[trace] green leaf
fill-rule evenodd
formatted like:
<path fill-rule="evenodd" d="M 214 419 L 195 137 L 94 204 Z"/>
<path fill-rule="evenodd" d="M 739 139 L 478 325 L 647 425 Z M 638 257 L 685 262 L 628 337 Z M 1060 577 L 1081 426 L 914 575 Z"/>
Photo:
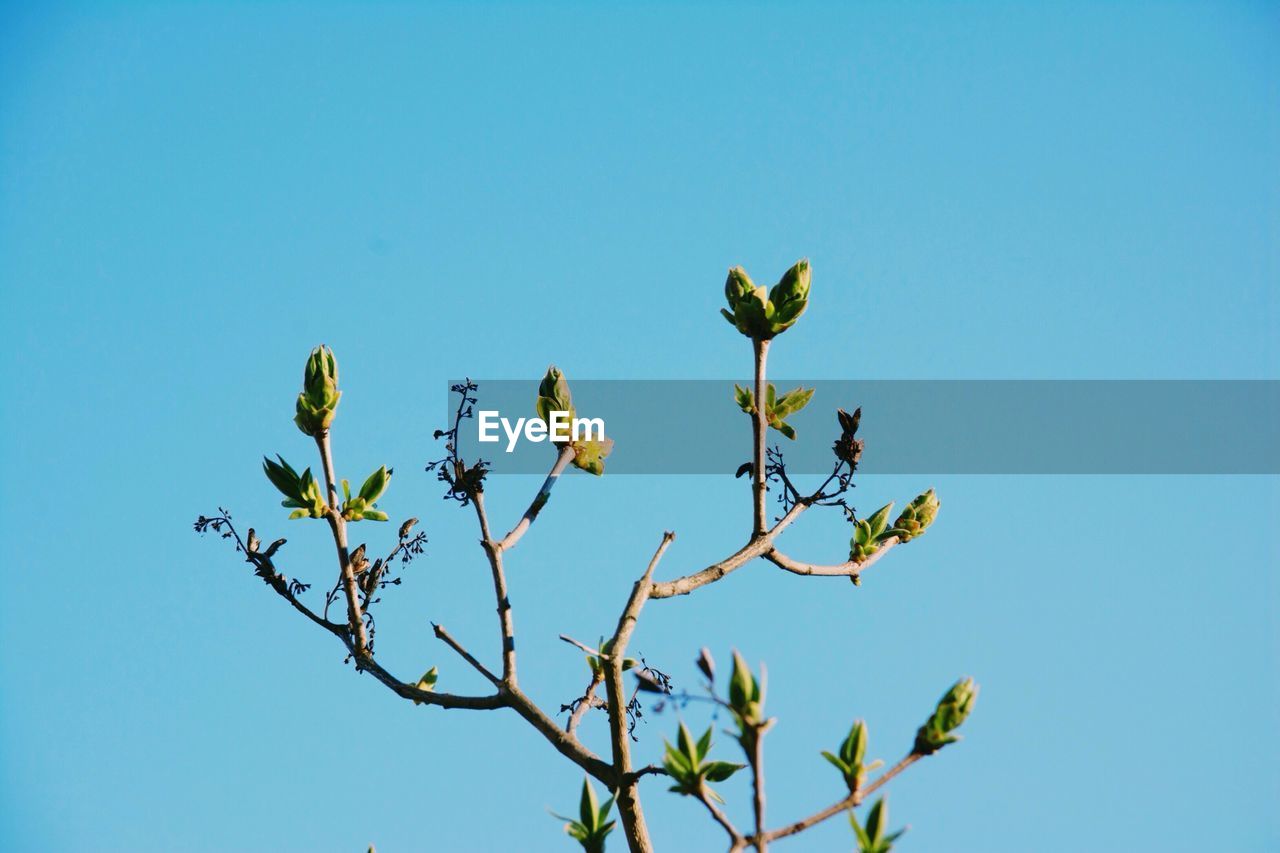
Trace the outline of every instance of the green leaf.
<path fill-rule="evenodd" d="M 873 849 L 872 841 L 858 821 L 857 817 L 853 809 L 849 809 L 849 822 L 855 833 L 861 853 L 872 853 Z"/>
<path fill-rule="evenodd" d="M 866 822 L 866 831 L 873 843 L 878 845 L 883 837 L 887 815 L 884 798 L 879 798 L 871 807 Z"/>
<path fill-rule="evenodd" d="M 298 499 L 300 495 L 300 484 L 298 475 L 282 457 L 278 456 L 279 465 L 264 456 L 263 463 L 264 473 L 281 494 L 290 499 Z"/>
<path fill-rule="evenodd" d="M 680 750 L 683 755 L 689 758 L 691 769 L 697 770 L 699 763 L 699 758 L 690 733 L 684 723 L 680 721 L 678 733 L 678 745 Z"/>
<path fill-rule="evenodd" d="M 815 389 L 806 389 L 799 387 L 784 394 L 777 402 L 773 409 L 781 419 L 800 411 L 809 403 L 815 393 Z"/>
<path fill-rule="evenodd" d="M 588 778 L 584 778 L 580 804 L 580 822 L 590 830 L 594 830 L 598 824 L 598 801 Z"/>
<path fill-rule="evenodd" d="M 821 755 L 840 771 L 842 775 L 847 776 L 852 773 L 852 769 L 845 761 L 828 751 L 822 751 Z"/>
<path fill-rule="evenodd" d="M 735 649 L 733 655 L 733 667 L 729 687 L 729 699 L 731 707 L 739 711 L 743 710 L 754 693 L 754 680 L 745 661 Z"/>
<path fill-rule="evenodd" d="M 713 727 L 709 726 L 707 730 L 697 743 L 697 759 L 700 763 L 705 758 L 709 751 L 712 741 L 713 731 Z"/>
<path fill-rule="evenodd" d="M 683 753 L 668 742 L 665 742 L 664 765 L 672 777 L 680 781 L 685 781 L 693 772 L 693 766 Z"/>
<path fill-rule="evenodd" d="M 743 769 L 746 765 L 733 763 L 722 761 L 714 761 L 707 764 L 703 771 L 705 778 L 711 782 L 721 782 L 726 780 L 739 770 Z"/>
<path fill-rule="evenodd" d="M 387 487 L 391 475 L 385 466 L 381 466 L 368 477 L 360 489 L 358 496 L 369 504 L 375 504 Z"/>
<path fill-rule="evenodd" d="M 890 502 L 878 510 L 866 520 L 869 527 L 870 538 L 878 537 L 886 529 L 888 517 L 894 507 L 894 502 Z"/>

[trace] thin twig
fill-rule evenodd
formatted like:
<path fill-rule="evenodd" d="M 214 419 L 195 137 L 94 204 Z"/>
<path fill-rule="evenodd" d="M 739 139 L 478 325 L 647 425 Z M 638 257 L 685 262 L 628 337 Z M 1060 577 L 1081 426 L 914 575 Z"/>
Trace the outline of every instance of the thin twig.
<path fill-rule="evenodd" d="M 809 576 L 836 577 L 856 577 L 887 554 L 891 549 L 901 543 L 896 536 L 885 540 L 874 554 L 859 562 L 849 561 L 844 563 L 831 565 L 810 564 L 795 560 L 775 548 L 766 551 L 760 556 L 779 567 L 794 574 Z"/>
<path fill-rule="evenodd" d="M 758 853 L 765 853 L 768 839 L 765 835 L 765 807 L 766 803 L 763 746 L 764 735 L 769 725 L 761 725 L 756 730 L 749 760 L 752 770 L 753 813 L 755 825 L 755 845 Z"/>
<path fill-rule="evenodd" d="M 353 639 L 353 655 L 357 668 L 363 668 L 365 661 L 369 656 L 367 631 L 364 622 L 359 590 L 349 556 L 345 521 L 340 513 L 329 431 L 325 428 L 315 436 L 326 484 L 328 500 L 328 510 L 326 514 L 337 552 L 341 580 L 348 607 L 348 621 Z"/>
<path fill-rule="evenodd" d="M 649 598 L 658 599 L 687 594 L 703 586 L 716 582 L 752 560 L 761 556 L 772 548 L 775 538 L 802 514 L 808 506 L 804 503 L 797 503 L 763 535 L 754 538 L 732 555 L 697 572 L 673 580 L 652 583 Z"/>
<path fill-rule="evenodd" d="M 767 399 L 766 362 L 770 341 L 766 339 L 754 339 L 754 412 L 752 420 L 753 432 L 753 466 L 752 475 L 753 497 L 753 539 L 762 536 L 766 529 L 766 498 L 767 492 L 766 471 L 767 415 L 766 411 Z"/>
<path fill-rule="evenodd" d="M 475 492 L 472 496 L 472 500 L 481 530 L 482 538 L 481 544 L 490 565 L 498 615 L 502 647 L 502 682 L 513 688 L 517 682 L 515 637 L 513 616 L 506 581 L 501 549 L 492 539 L 487 514 L 485 508 L 483 492 Z"/>
<path fill-rule="evenodd" d="M 725 831 L 729 835 L 731 843 L 731 850 L 740 850 L 745 846 L 747 839 L 733 824 L 726 814 L 718 807 L 705 790 L 700 790 L 697 795 L 697 799 L 704 805 L 712 817 Z"/>
<path fill-rule="evenodd" d="M 858 789 L 832 805 L 806 818 L 784 827 L 764 833 L 765 840 L 771 841 L 797 834 L 813 826 L 862 803 L 868 797 L 886 784 L 923 756 L 913 751 L 866 786 Z"/>
<path fill-rule="evenodd" d="M 581 721 L 589 709 L 597 704 L 604 704 L 596 698 L 595 693 L 604 680 L 604 675 L 602 669 L 594 669 L 592 673 L 592 677 L 588 686 L 572 711 L 566 725 L 566 731 L 571 734 L 575 732 Z"/>
<path fill-rule="evenodd" d="M 560 634 L 559 639 L 601 660 L 607 660 L 609 655 L 600 650 L 587 645 L 565 634 Z"/>
<path fill-rule="evenodd" d="M 432 623 L 435 636 L 447 644 L 460 656 L 488 680 L 497 687 L 501 687 L 502 683 L 501 679 L 493 673 L 475 658 L 441 625 Z"/>
<path fill-rule="evenodd" d="M 513 548 L 528 530 L 550 498 L 552 491 L 558 479 L 574 458 L 576 451 L 569 445 L 562 445 L 555 462 L 538 492 L 518 522 L 497 545 L 497 549 L 505 551 Z"/>
<path fill-rule="evenodd" d="M 615 796 L 625 835 L 631 850 L 652 850 L 638 794 L 638 782 L 631 777 L 630 734 L 627 728 L 626 711 L 628 703 L 622 678 L 626 649 L 640 613 L 649 596 L 654 570 L 676 535 L 667 530 L 642 576 L 636 583 L 620 617 L 612 639 L 608 645 L 609 656 L 600 662 L 605 675 L 606 699 L 608 704 L 613 768 L 620 780 Z"/>

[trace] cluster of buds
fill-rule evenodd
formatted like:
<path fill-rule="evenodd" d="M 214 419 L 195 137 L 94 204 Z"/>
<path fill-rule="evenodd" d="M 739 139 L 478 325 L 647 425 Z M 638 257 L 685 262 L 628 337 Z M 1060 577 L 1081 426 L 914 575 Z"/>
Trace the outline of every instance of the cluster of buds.
<path fill-rule="evenodd" d="M 811 276 L 808 260 L 800 260 L 788 270 L 771 290 L 754 284 L 742 267 L 730 268 L 725 286 L 725 293 L 729 308 L 721 310 L 722 315 L 744 335 L 755 340 L 769 340 L 792 326 L 807 307 Z"/>
<path fill-rule="evenodd" d="M 972 678 L 965 678 L 955 683 L 939 701 L 933 713 L 917 733 L 914 748 L 915 753 L 921 755 L 930 755 L 946 745 L 958 741 L 960 737 L 951 733 L 966 720 L 972 709 L 977 697 L 979 689 Z"/>
<path fill-rule="evenodd" d="M 604 474 L 605 458 L 611 453 L 614 443 L 612 439 L 606 438 L 573 437 L 572 424 L 576 416 L 571 394 L 565 375 L 553 364 L 548 369 L 540 384 L 535 406 L 538 417 L 546 423 L 550 432 L 553 412 L 564 412 L 566 417 L 565 423 L 570 424 L 570 433 L 557 435 L 549 432 L 550 440 L 557 445 L 569 445 L 575 451 L 571 463 L 579 469 L 598 476 Z"/>
<path fill-rule="evenodd" d="M 296 406 L 295 423 L 304 434 L 315 437 L 326 431 L 333 421 L 342 391 L 338 391 L 338 370 L 333 352 L 327 347 L 322 345 L 314 349 L 308 359 L 304 373 L 303 391 L 299 394 Z"/>
<path fill-rule="evenodd" d="M 889 821 L 888 808 L 884 798 L 880 798 L 871 807 L 868 813 L 865 827 L 859 823 L 855 813 L 850 809 L 849 818 L 859 845 L 859 853 L 890 853 L 893 843 L 907 830 L 903 829 L 893 832 L 886 832 Z"/>
<path fill-rule="evenodd" d="M 861 563 L 877 552 L 885 541 L 895 538 L 903 544 L 923 534 L 935 519 L 940 503 L 934 491 L 931 487 L 911 502 L 896 519 L 892 527 L 888 527 L 887 519 L 894 506 L 892 502 L 881 508 L 868 518 L 856 521 L 854 534 L 850 543 L 850 559 L 856 563 Z"/>
<path fill-rule="evenodd" d="M 344 499 L 342 510 L 342 517 L 349 521 L 371 520 L 378 521 L 388 521 L 388 515 L 376 508 L 376 503 L 384 492 L 393 473 L 383 465 L 367 478 L 356 496 L 352 497 L 349 483 L 345 478 L 341 482 Z"/>
<path fill-rule="evenodd" d="M 282 506 L 295 509 L 288 518 L 293 519 L 306 517 L 321 518 L 329 511 L 325 502 L 319 485 L 308 468 L 300 475 L 279 455 L 277 463 L 265 457 L 263 466 L 265 474 L 271 482 L 285 497 Z"/>
<path fill-rule="evenodd" d="M 924 533 L 934 520 L 940 505 L 934 490 L 931 488 L 911 502 L 903 511 L 894 523 L 894 527 L 892 531 L 903 543 Z"/>
<path fill-rule="evenodd" d="M 849 464 L 852 470 L 856 468 L 865 446 L 865 441 L 855 438 L 859 425 L 862 411 L 858 407 L 852 415 L 841 409 L 837 409 L 837 416 L 841 431 L 841 437 L 833 444 L 833 450 L 837 458 Z"/>
<path fill-rule="evenodd" d="M 788 438 L 794 440 L 797 432 L 784 419 L 802 410 L 812 398 L 815 390 L 798 387 L 779 396 L 774 385 L 768 382 L 764 409 L 767 425 L 778 431 Z M 735 384 L 735 400 L 741 409 L 749 415 L 755 415 L 757 410 L 753 392 Z"/>
<path fill-rule="evenodd" d="M 861 788 L 866 774 L 883 765 L 880 759 L 864 765 L 868 737 L 865 721 L 859 720 L 854 723 L 849 733 L 840 746 L 838 754 L 823 751 L 822 756 L 840 771 L 851 793 L 855 793 Z"/>
<path fill-rule="evenodd" d="M 588 778 L 584 778 L 583 786 L 580 802 L 579 816 L 577 820 L 552 813 L 555 818 L 566 821 L 564 829 L 568 835 L 578 841 L 586 853 L 604 853 L 606 836 L 614 829 L 616 821 L 611 821 L 607 819 L 615 801 L 612 796 L 601 806 Z"/>
<path fill-rule="evenodd" d="M 674 782 L 670 790 L 686 796 L 705 796 L 723 802 L 717 793 L 706 784 L 725 781 L 746 765 L 722 761 L 706 761 L 712 742 L 712 727 L 708 727 L 703 736 L 695 742 L 686 726 L 680 722 L 676 747 L 665 741 L 663 766 Z"/>
<path fill-rule="evenodd" d="M 895 503 L 890 502 L 867 518 L 856 521 L 853 537 L 850 542 L 850 560 L 856 563 L 861 563 L 877 552 L 884 541 L 895 535 L 895 531 L 887 529 L 887 519 Z"/>

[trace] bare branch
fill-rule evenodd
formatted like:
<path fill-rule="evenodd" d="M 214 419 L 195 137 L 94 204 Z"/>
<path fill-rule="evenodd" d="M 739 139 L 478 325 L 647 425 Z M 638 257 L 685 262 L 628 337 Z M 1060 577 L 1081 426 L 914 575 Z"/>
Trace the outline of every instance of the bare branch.
<path fill-rule="evenodd" d="M 501 636 L 503 669 L 502 682 L 514 689 L 517 682 L 514 624 L 504 571 L 501 548 L 492 540 L 487 514 L 485 509 L 483 492 L 476 492 L 471 496 L 482 534 L 481 544 L 490 564 Z"/>
<path fill-rule="evenodd" d="M 901 542 L 896 536 L 883 541 L 876 552 L 861 562 L 848 561 L 844 563 L 831 565 L 810 564 L 795 560 L 775 548 L 768 550 L 761 555 L 766 560 L 791 573 L 807 576 L 840 577 L 857 578 L 864 571 L 879 560 Z"/>
<path fill-rule="evenodd" d="M 760 536 L 753 539 L 732 555 L 699 571 L 674 580 L 652 583 L 649 598 L 658 599 L 687 594 L 701 587 L 717 581 L 754 559 L 763 555 L 772 548 L 773 540 L 808 508 L 805 503 L 797 503 L 770 529 Z"/>
<path fill-rule="evenodd" d="M 571 734 L 575 732 L 590 707 L 601 706 L 605 704 L 595 696 L 596 691 L 603 682 L 604 675 L 602 670 L 597 669 L 592 671 L 592 677 L 588 686 L 572 710 L 566 725 L 566 731 Z"/>
<path fill-rule="evenodd" d="M 334 541 L 339 563 L 341 581 L 347 602 L 348 622 L 353 640 L 353 655 L 357 668 L 362 668 L 366 659 L 370 657 L 367 632 L 365 627 L 359 589 L 349 555 L 345 521 L 340 514 L 331 448 L 330 433 L 325 428 L 314 436 L 320 454 L 327 492 L 328 508 L 326 515 Z"/>
<path fill-rule="evenodd" d="M 862 803 L 864 799 L 878 790 L 923 756 L 913 751 L 866 786 L 861 788 L 828 807 L 808 817 L 782 828 L 764 833 L 765 840 L 771 841 L 800 833 L 830 818 Z"/>
<path fill-rule="evenodd" d="M 569 445 L 561 445 L 556 461 L 537 494 L 515 527 L 497 544 L 497 548 L 504 551 L 513 548 L 528 530 L 550 498 L 552 490 L 561 475 L 575 456 L 576 451 Z"/>
<path fill-rule="evenodd" d="M 572 734 L 560 728 L 558 724 L 544 713 L 533 701 L 516 686 L 512 685 L 506 688 L 504 694 L 508 704 L 546 738 L 557 750 L 599 781 L 612 789 L 618 785 L 619 775 L 612 766 L 590 751 Z"/>
<path fill-rule="evenodd" d="M 638 780 L 647 775 L 668 775 L 666 770 L 662 765 L 649 764 L 632 772 L 628 778 L 634 780 Z"/>
<path fill-rule="evenodd" d="M 640 613 L 649 596 L 654 570 L 676 535 L 667 530 L 642 576 L 634 585 L 631 595 L 620 617 L 612 639 L 608 646 L 608 657 L 600 662 L 604 671 L 609 715 L 613 767 L 620 781 L 615 796 L 628 844 L 633 851 L 652 849 L 638 794 L 638 782 L 631 778 L 630 734 L 627 729 L 625 709 L 628 703 L 622 678 L 626 649 Z"/>
<path fill-rule="evenodd" d="M 465 648 L 460 645 L 444 627 L 432 622 L 433 629 L 436 637 L 444 642 L 496 687 L 501 687 L 502 681 L 468 652 Z"/>
<path fill-rule="evenodd" d="M 766 498 L 767 494 L 766 467 L 767 420 L 766 409 L 767 386 L 766 377 L 766 362 L 770 341 L 766 339 L 754 339 L 754 395 L 755 411 L 752 419 L 753 433 L 753 466 L 752 475 L 753 497 L 753 539 L 763 536 L 766 529 Z"/>
<path fill-rule="evenodd" d="M 769 724 L 758 727 L 753 740 L 752 750 L 748 757 L 752 770 L 753 811 L 755 827 L 755 845 L 758 853 L 766 852 L 768 840 L 765 835 L 765 809 L 766 801 L 763 748 L 764 736 Z"/>
<path fill-rule="evenodd" d="M 748 841 L 737 829 L 725 813 L 718 807 L 705 789 L 698 792 L 697 798 L 706 808 L 713 819 L 723 828 L 730 838 L 731 850 L 742 850 Z"/>
<path fill-rule="evenodd" d="M 609 655 L 600 650 L 587 645 L 565 634 L 560 634 L 559 639 L 569 644 L 574 646 L 592 656 L 604 660 L 608 659 Z"/>

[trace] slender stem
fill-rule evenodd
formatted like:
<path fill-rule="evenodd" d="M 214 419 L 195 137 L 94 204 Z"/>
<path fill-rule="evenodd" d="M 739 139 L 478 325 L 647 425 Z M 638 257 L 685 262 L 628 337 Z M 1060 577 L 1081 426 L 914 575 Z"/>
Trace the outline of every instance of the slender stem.
<path fill-rule="evenodd" d="M 752 420 L 753 432 L 753 538 L 764 536 L 766 529 L 766 511 L 767 485 L 765 473 L 767 433 L 766 402 L 767 393 L 766 366 L 769 340 L 755 339 L 753 343 L 754 347 L 754 392 L 755 412 Z"/>
<path fill-rule="evenodd" d="M 746 839 L 737 829 L 725 813 L 719 808 L 706 790 L 700 790 L 697 795 L 697 799 L 704 805 L 715 822 L 723 828 L 730 839 L 731 845 L 731 850 L 741 850 L 745 845 Z"/>
<path fill-rule="evenodd" d="M 752 751 L 749 759 L 753 772 L 753 810 L 755 825 L 755 846 L 758 853 L 764 853 L 767 849 L 767 839 L 765 835 L 765 807 L 766 803 L 763 746 L 763 742 L 766 726 L 759 726 L 756 731 Z"/>
<path fill-rule="evenodd" d="M 886 784 L 923 756 L 913 751 L 868 785 L 855 791 L 828 807 L 806 818 L 779 829 L 764 833 L 766 840 L 775 840 L 796 834 L 860 804 L 868 797 Z"/>
<path fill-rule="evenodd" d="M 653 583 L 649 597 L 656 599 L 688 594 L 703 586 L 716 582 L 747 563 L 771 550 L 776 537 L 809 507 L 804 503 L 797 503 L 770 529 L 760 536 L 754 538 L 732 555 L 697 572 L 669 581 Z"/>
<path fill-rule="evenodd" d="M 475 658 L 441 625 L 432 622 L 433 629 L 436 637 L 444 642 L 496 687 L 502 687 L 502 680 Z"/>
<path fill-rule="evenodd" d="M 900 544 L 900 540 L 895 536 L 883 541 L 876 552 L 860 562 L 849 561 L 841 564 L 829 565 L 811 564 L 795 560 L 775 548 L 766 551 L 761 556 L 788 572 L 806 576 L 843 577 L 856 577 L 887 554 L 889 550 Z"/>
<path fill-rule="evenodd" d="M 324 429 L 314 437 L 320 454 L 327 491 L 328 509 L 326 515 L 336 547 L 342 585 L 347 603 L 348 623 L 353 639 L 353 654 L 358 668 L 364 668 L 365 661 L 369 656 L 367 632 L 364 623 L 359 589 L 350 560 L 346 530 L 346 523 L 340 512 L 329 431 Z"/>
<path fill-rule="evenodd" d="M 639 614 L 648 599 L 654 570 L 674 538 L 674 533 L 667 531 L 641 578 L 634 584 L 632 593 L 620 617 L 606 656 L 600 659 L 604 674 L 609 716 L 613 768 L 619 780 L 615 796 L 627 843 L 632 853 L 649 852 L 652 848 L 640 800 L 638 778 L 631 776 L 630 735 L 627 726 L 627 712 L 628 702 L 623 681 L 623 667 L 626 649 L 636 625 Z"/>
<path fill-rule="evenodd" d="M 562 445 L 553 466 L 537 494 L 518 522 L 496 546 L 501 550 L 510 550 L 520 540 L 530 527 L 550 498 L 553 489 L 558 479 L 574 458 L 576 452 L 570 445 Z"/>
<path fill-rule="evenodd" d="M 587 645 L 565 634 L 560 634 L 559 639 L 575 647 L 592 656 L 603 660 L 610 657 L 602 651 Z"/>
<path fill-rule="evenodd" d="M 472 503 L 475 508 L 482 535 L 481 543 L 490 564 L 501 636 L 503 669 L 502 683 L 513 688 L 517 683 L 514 623 L 505 576 L 501 549 L 500 545 L 492 540 L 482 492 L 476 492 L 472 497 Z"/>
<path fill-rule="evenodd" d="M 575 732 L 586 713 L 596 702 L 595 693 L 604 680 L 604 673 L 600 670 L 594 670 L 590 682 L 579 702 L 572 712 L 566 724 L 566 731 L 571 734 Z"/>

